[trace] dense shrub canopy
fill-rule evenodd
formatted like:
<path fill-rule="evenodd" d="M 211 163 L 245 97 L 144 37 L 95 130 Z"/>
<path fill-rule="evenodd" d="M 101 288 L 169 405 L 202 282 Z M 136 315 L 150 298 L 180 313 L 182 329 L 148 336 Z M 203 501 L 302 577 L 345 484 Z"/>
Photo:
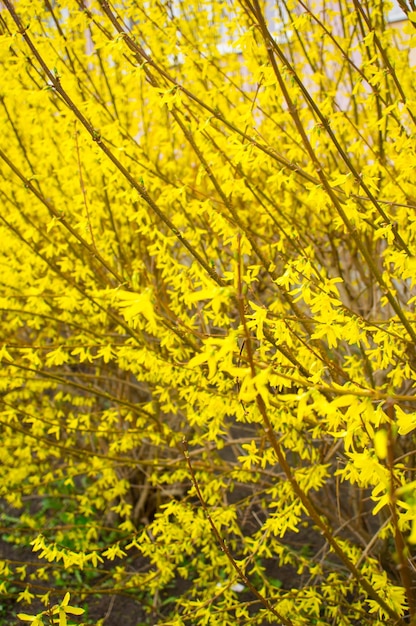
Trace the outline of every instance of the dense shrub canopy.
<path fill-rule="evenodd" d="M 151 623 L 171 625 L 284 624 L 403 624 L 415 614 L 413 546 L 416 542 L 414 371 L 416 366 L 415 74 L 409 59 L 416 19 L 411 2 L 399 2 L 406 14 L 399 27 L 385 22 L 391 4 L 382 0 L 323 2 L 166 0 L 143 2 L 4 0 L 0 23 L 0 199 L 1 412 L 0 487 L 4 540 L 34 549 L 31 562 L 0 560 L 0 592 L 25 606 L 37 597 L 46 604 L 70 591 L 81 607 L 94 593 L 129 595 L 148 607 Z"/>

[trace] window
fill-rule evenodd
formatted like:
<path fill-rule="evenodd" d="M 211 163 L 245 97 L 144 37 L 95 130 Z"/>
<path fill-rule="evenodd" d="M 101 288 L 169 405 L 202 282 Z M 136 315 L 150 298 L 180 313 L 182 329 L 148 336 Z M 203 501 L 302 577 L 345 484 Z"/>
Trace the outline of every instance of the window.
<path fill-rule="evenodd" d="M 387 21 L 390 23 L 401 21 L 406 19 L 406 15 L 402 9 L 400 7 L 397 1 L 398 0 L 392 0 L 393 2 L 393 7 L 389 12 L 387 16 Z"/>

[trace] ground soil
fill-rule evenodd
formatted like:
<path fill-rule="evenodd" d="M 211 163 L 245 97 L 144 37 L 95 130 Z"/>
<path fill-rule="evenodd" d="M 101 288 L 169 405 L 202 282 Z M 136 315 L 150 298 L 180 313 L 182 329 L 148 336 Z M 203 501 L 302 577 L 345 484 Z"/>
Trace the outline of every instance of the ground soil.
<path fill-rule="evenodd" d="M 71 595 L 71 603 L 77 606 L 87 606 L 87 613 L 83 618 L 79 618 L 78 623 L 83 620 L 88 624 L 96 624 L 98 620 L 104 619 L 104 626 L 155 626 L 163 621 L 163 615 L 152 614 L 142 603 L 139 599 L 114 595 L 110 592 L 99 597 L 93 596 L 86 601 L 77 600 L 75 595 Z M 14 597 L 0 598 L 0 626 L 23 626 L 24 622 L 20 621 L 16 616 L 18 612 L 27 612 L 31 614 L 44 610 L 43 606 L 35 600 L 30 606 L 16 602 L 17 591 Z M 15 546 L 0 537 L 0 561 L 5 559 L 15 563 L 33 563 L 33 569 L 36 564 L 36 557 L 29 547 Z M 274 560 L 270 560 L 264 564 L 269 577 L 280 580 L 284 589 L 290 589 L 299 586 L 302 582 L 296 572 L 290 566 L 278 568 Z M 309 537 L 302 533 L 292 538 L 295 543 L 294 547 L 299 549 L 303 544 L 312 547 L 310 540 L 315 542 L 314 550 L 319 550 L 321 546 L 316 545 L 316 537 Z M 179 597 L 189 584 L 182 580 L 178 580 L 177 585 L 169 590 L 169 595 Z M 253 600 L 246 591 L 241 594 L 241 601 Z M 136 570 L 140 570 L 144 564 L 138 561 L 130 566 Z M 63 595 L 64 591 L 59 591 L 59 598 Z"/>
<path fill-rule="evenodd" d="M 157 623 L 153 617 L 148 615 L 139 601 L 129 598 L 109 594 L 99 597 L 92 597 L 88 602 L 88 623 L 94 624 L 100 619 L 105 618 L 104 626 L 151 626 Z M 35 600 L 30 606 L 24 606 L 16 601 L 17 592 L 8 597 L 0 597 L 0 626 L 23 626 L 23 622 L 16 617 L 17 613 L 24 612 L 35 614 L 45 608 Z M 28 547 L 14 546 L 0 537 L 0 560 L 7 560 L 13 563 L 35 563 L 33 552 Z M 77 604 L 77 598 L 72 595 L 73 604 Z"/>

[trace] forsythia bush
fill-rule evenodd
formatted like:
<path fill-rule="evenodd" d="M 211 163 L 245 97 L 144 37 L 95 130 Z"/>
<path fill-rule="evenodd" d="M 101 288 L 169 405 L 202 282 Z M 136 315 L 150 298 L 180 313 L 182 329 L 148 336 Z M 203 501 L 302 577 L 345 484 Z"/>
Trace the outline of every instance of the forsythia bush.
<path fill-rule="evenodd" d="M 416 26 L 414 2 L 398 2 L 406 14 L 400 29 L 385 22 L 392 3 L 382 0 L 297 1 L 235 0 L 124 0 L 3 0 L 0 21 L 0 103 L 1 425 L 0 478 L 2 545 L 31 546 L 33 557 L 0 559 L 0 592 L 27 621 L 30 601 L 39 599 L 66 620 L 62 597 L 87 607 L 91 596 L 118 594 L 139 600 L 149 613 L 149 623 L 176 626 L 255 624 L 303 625 L 416 624 L 416 480 L 415 476 L 416 264 L 416 79 L 409 58 Z"/>

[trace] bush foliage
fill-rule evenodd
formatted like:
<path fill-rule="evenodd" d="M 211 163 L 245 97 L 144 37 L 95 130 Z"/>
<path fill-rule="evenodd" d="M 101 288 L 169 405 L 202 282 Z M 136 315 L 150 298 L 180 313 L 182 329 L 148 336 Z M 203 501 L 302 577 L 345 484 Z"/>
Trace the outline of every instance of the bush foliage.
<path fill-rule="evenodd" d="M 411 623 L 416 613 L 415 574 L 416 515 L 414 378 L 416 366 L 415 74 L 408 59 L 416 20 L 412 2 L 399 2 L 406 14 L 400 29 L 385 22 L 391 4 L 382 0 L 340 0 L 336 2 L 241 0 L 207 1 L 3 0 L 0 47 L 0 118 L 1 408 L 0 486 L 3 541 L 34 550 L 29 560 L 0 560 L 0 594 L 18 602 L 17 612 L 39 598 L 65 619 L 68 591 L 84 607 L 92 596 L 117 594 L 137 599 L 148 610 L 150 623 L 178 626 L 254 624 L 330 625 Z"/>

